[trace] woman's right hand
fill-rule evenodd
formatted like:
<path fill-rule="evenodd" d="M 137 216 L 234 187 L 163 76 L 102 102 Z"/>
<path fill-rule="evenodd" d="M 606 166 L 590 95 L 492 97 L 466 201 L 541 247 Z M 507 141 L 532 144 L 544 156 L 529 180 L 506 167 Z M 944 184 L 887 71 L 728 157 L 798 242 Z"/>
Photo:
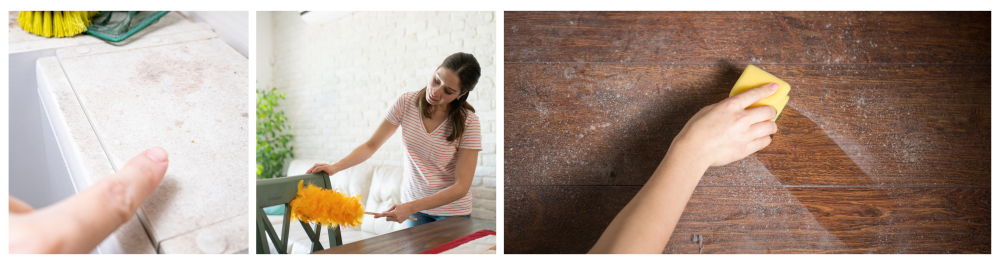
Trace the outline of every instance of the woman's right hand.
<path fill-rule="evenodd" d="M 309 169 L 307 170 L 306 174 L 309 174 L 321 172 L 325 172 L 332 176 L 333 175 L 342 170 L 338 168 L 333 164 L 331 164 L 317 163 Z"/>
<path fill-rule="evenodd" d="M 780 85 L 773 83 L 768 83 L 726 99 L 716 104 L 706 106 L 691 118 L 674 140 L 670 147 L 676 154 L 700 158 L 705 164 L 700 166 L 721 166 L 741 159 L 769 145 L 771 141 L 770 135 L 776 133 L 778 128 L 775 122 L 771 121 L 776 115 L 775 107 L 769 106 L 764 106 L 746 109 L 750 105 L 775 93 Z"/>

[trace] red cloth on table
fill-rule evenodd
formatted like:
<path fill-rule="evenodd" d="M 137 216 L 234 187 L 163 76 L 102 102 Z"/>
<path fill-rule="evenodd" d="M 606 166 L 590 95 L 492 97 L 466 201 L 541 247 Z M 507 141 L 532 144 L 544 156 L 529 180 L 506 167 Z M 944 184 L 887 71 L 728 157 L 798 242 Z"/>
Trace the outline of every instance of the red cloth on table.
<path fill-rule="evenodd" d="M 491 230 L 482 230 L 466 236 L 452 241 L 420 253 L 418 254 L 438 254 L 445 251 L 452 249 L 461 245 L 480 238 L 490 235 L 496 235 L 496 232 Z"/>

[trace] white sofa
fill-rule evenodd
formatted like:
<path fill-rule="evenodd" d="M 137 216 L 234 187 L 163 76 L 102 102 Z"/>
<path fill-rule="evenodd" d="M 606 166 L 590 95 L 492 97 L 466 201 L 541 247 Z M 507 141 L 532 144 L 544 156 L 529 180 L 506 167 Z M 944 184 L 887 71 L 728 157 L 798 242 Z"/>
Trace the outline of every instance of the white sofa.
<path fill-rule="evenodd" d="M 361 164 L 340 172 L 330 177 L 332 188 L 352 196 L 361 194 L 366 212 L 383 212 L 401 201 L 401 186 L 403 175 L 402 166 L 380 166 Z M 351 228 L 347 227 L 341 229 L 343 243 L 346 244 L 379 235 L 388 233 L 406 228 L 404 224 L 393 222 L 387 222 L 382 219 L 374 219 L 372 215 L 365 215 L 360 228 Z M 290 224 L 288 254 L 307 254 L 311 252 L 311 243 L 302 227 L 298 222 L 293 220 Z M 289 176 L 300 175 L 316 163 L 328 163 L 329 161 L 302 159 L 297 159 L 292 161 L 287 170 Z M 276 232 L 280 235 L 283 215 L 269 215 L 268 217 Z M 329 239 L 327 227 L 322 227 L 320 238 L 324 249 L 329 248 Z M 276 249 L 268 238 L 271 253 L 276 253 Z"/>

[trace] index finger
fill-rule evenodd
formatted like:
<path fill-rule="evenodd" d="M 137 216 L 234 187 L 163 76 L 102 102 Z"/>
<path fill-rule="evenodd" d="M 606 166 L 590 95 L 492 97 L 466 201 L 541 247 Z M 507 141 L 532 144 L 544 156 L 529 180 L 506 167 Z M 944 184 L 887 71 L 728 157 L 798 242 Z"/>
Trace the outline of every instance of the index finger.
<path fill-rule="evenodd" d="M 735 101 L 737 105 L 744 109 L 757 102 L 772 95 L 778 90 L 779 86 L 777 83 L 768 83 L 736 95 L 729 99 Z"/>
<path fill-rule="evenodd" d="M 50 207 L 43 209 L 45 213 L 40 215 L 37 225 L 52 227 L 64 226 L 62 233 L 54 233 L 55 240 L 65 244 L 60 250 L 71 253 L 88 253 L 120 226 L 131 219 L 141 205 L 158 186 L 164 176 L 168 166 L 167 152 L 159 147 L 154 147 L 134 157 L 120 170 L 114 174 L 106 177 L 85 190 Z"/>

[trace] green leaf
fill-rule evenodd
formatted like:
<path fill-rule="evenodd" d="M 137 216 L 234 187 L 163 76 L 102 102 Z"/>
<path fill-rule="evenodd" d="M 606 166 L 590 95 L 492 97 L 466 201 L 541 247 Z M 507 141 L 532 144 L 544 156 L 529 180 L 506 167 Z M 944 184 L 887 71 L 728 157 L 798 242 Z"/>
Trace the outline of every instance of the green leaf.
<path fill-rule="evenodd" d="M 276 87 L 273 87 L 269 90 L 256 90 L 257 97 L 256 106 L 257 112 L 256 131 L 256 141 L 257 179 L 264 179 L 284 176 L 283 171 L 285 160 L 294 158 L 294 147 L 289 143 L 294 137 L 287 132 L 292 128 L 284 123 L 287 119 L 283 111 L 277 109 L 281 100 L 286 98 L 284 93 L 278 93 Z"/>

